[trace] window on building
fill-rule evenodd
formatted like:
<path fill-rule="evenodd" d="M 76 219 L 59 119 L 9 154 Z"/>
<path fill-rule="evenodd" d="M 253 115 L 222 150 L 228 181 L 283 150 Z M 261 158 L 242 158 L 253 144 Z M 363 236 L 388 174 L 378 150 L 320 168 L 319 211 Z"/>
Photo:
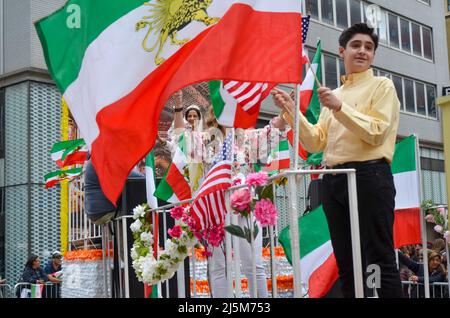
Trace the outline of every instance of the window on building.
<path fill-rule="evenodd" d="M 410 26 L 409 21 L 408 21 L 404 19 L 400 18 L 401 36 L 401 43 L 402 49 L 408 52 L 412 51 L 411 50 L 410 30 Z"/>
<path fill-rule="evenodd" d="M 433 59 L 432 46 L 432 42 L 431 29 L 424 27 L 422 27 L 423 41 L 424 58 Z"/>
<path fill-rule="evenodd" d="M 430 0 L 417 0 L 420 2 L 425 4 L 430 5 Z"/>
<path fill-rule="evenodd" d="M 340 76 L 342 76 L 346 75 L 344 63 L 343 59 L 339 58 L 339 66 Z"/>
<path fill-rule="evenodd" d="M 344 29 L 348 27 L 348 23 L 347 4 L 347 0 L 335 0 L 336 4 L 336 14 L 337 26 Z"/>
<path fill-rule="evenodd" d="M 350 11 L 351 25 L 356 24 L 354 23 L 359 23 L 362 21 L 361 16 L 361 2 L 358 0 L 350 0 Z"/>
<path fill-rule="evenodd" d="M 402 78 L 398 76 L 394 75 L 392 75 L 392 79 L 397 93 L 398 98 L 401 104 L 401 109 L 405 108 L 404 107 L 403 95 L 403 91 Z"/>
<path fill-rule="evenodd" d="M 338 87 L 337 75 L 336 58 L 332 56 L 324 55 L 325 73 L 325 85 L 331 89 L 334 89 Z"/>
<path fill-rule="evenodd" d="M 426 86 L 427 94 L 427 106 L 428 116 L 430 117 L 437 118 L 436 108 L 435 103 L 436 95 L 435 91 L 435 87 L 431 86 L 432 85 L 428 85 Z"/>
<path fill-rule="evenodd" d="M 306 10 L 307 14 L 311 15 L 312 18 L 318 20 L 319 18 L 318 4 L 318 0 L 306 0 Z"/>
<path fill-rule="evenodd" d="M 4 158 L 5 151 L 4 147 L 5 127 L 5 121 L 4 123 L 5 117 L 5 91 L 4 89 L 0 89 L 0 158 Z"/>
<path fill-rule="evenodd" d="M 447 7 L 448 9 L 446 10 L 450 11 L 450 0 L 447 0 Z"/>
<path fill-rule="evenodd" d="M 417 82 L 415 82 L 416 95 L 417 113 L 421 115 L 426 115 L 425 95 L 425 85 Z"/>
<path fill-rule="evenodd" d="M 333 3 L 333 0 L 321 0 L 321 4 L 322 20 L 323 22 L 334 25 Z"/>
<path fill-rule="evenodd" d="M 413 81 L 405 78 L 404 81 L 405 104 L 405 110 L 412 113 L 415 113 L 414 91 L 414 88 Z"/>
<path fill-rule="evenodd" d="M 390 14 L 388 14 L 389 26 L 389 33 L 390 45 L 394 47 L 399 48 L 399 34 L 398 21 L 398 17 L 394 15 Z"/>
<path fill-rule="evenodd" d="M 412 39 L 413 49 L 413 53 L 417 55 L 422 56 L 421 37 L 420 27 L 418 24 L 412 23 L 411 22 L 412 30 Z"/>
<path fill-rule="evenodd" d="M 444 154 L 442 150 L 423 147 L 420 147 L 420 157 L 422 180 L 422 189 L 423 199 L 430 200 L 437 204 L 446 204 L 447 200 L 445 178 Z"/>
<path fill-rule="evenodd" d="M 379 39 L 381 43 L 385 43 L 387 44 L 388 39 L 387 35 L 388 29 L 387 24 L 388 26 L 387 19 L 387 13 L 385 10 L 381 10 L 381 13 L 379 17 L 377 33 L 378 33 Z"/>

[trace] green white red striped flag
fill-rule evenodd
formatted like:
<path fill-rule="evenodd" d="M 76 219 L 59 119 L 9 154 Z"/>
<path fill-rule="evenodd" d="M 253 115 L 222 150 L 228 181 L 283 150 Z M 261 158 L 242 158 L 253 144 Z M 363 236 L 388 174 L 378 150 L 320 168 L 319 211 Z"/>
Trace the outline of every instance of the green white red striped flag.
<path fill-rule="evenodd" d="M 167 202 L 174 203 L 184 200 L 190 199 L 192 195 L 188 180 L 185 176 L 185 172 L 188 167 L 187 165 L 186 146 L 185 137 L 183 134 L 180 138 L 173 160 L 164 177 L 160 182 L 154 193 L 156 197 Z"/>
<path fill-rule="evenodd" d="M 289 143 L 287 139 L 280 141 L 276 148 L 272 150 L 268 161 L 267 166 L 265 166 L 263 170 L 268 172 L 269 176 L 270 175 L 277 173 L 281 170 L 290 168 L 290 158 Z"/>
<path fill-rule="evenodd" d="M 311 69 L 308 70 L 300 89 L 300 109 L 303 114 L 311 124 L 316 124 L 320 114 L 320 104 L 317 91 L 318 87 L 314 77 L 313 71 L 315 73 L 319 81 L 321 81 L 321 42 L 317 41 L 317 51 L 311 63 Z M 302 146 L 299 141 L 299 155 L 303 160 L 307 160 L 311 155 Z M 292 147 L 294 136 L 292 129 L 288 131 L 287 136 Z M 317 158 L 315 158 L 314 162 L 317 162 Z"/>
<path fill-rule="evenodd" d="M 210 92 L 214 113 L 218 123 L 226 127 L 243 128 L 250 128 L 256 125 L 262 101 L 267 97 L 271 90 L 277 84 L 261 83 L 257 83 L 230 81 L 211 81 L 209 84 Z"/>
<path fill-rule="evenodd" d="M 64 180 L 68 180 L 69 181 L 74 179 L 79 176 L 82 172 L 82 168 L 73 168 L 75 169 L 61 170 L 55 171 L 48 174 L 44 176 L 46 188 L 50 188 L 54 186 L 60 182 Z"/>
<path fill-rule="evenodd" d="M 155 169 L 154 154 L 154 150 L 152 150 L 147 156 L 145 161 L 146 165 L 145 174 L 146 172 L 146 184 L 147 202 L 152 209 L 154 209 L 158 207 L 157 197 L 153 196 L 156 189 L 156 176 Z"/>
<path fill-rule="evenodd" d="M 327 220 L 324 212 L 321 206 L 299 218 L 298 223 L 301 245 L 300 243 L 301 270 L 302 281 L 308 285 L 308 296 L 311 298 L 317 298 L 325 296 L 338 278 L 338 269 L 331 242 Z M 290 241 L 290 227 L 288 226 L 281 231 L 279 237 L 279 241 L 283 247 L 288 260 L 292 265 L 292 253 Z"/>
<path fill-rule="evenodd" d="M 416 137 L 413 135 L 404 139 L 396 144 L 393 160 L 391 165 L 396 191 L 395 201 L 394 238 L 394 244 L 396 248 L 407 245 L 417 244 L 421 244 L 420 217 L 419 181 L 417 160 L 416 155 Z"/>
<path fill-rule="evenodd" d="M 64 167 L 77 164 L 83 164 L 87 160 L 88 150 L 85 141 L 82 139 L 78 139 L 76 140 L 72 140 L 64 141 L 56 143 L 52 146 L 51 152 L 51 156 L 52 160 L 56 162 L 59 167 Z"/>
<path fill-rule="evenodd" d="M 200 82 L 221 79 L 250 82 L 285 83 L 300 83 L 302 66 L 301 39 L 297 34 L 301 27 L 301 1 L 291 0 L 172 1 L 168 0 L 151 1 L 135 0 L 69 0 L 63 8 L 36 23 L 36 27 L 42 46 L 49 72 L 60 90 L 90 150 L 92 161 L 106 197 L 112 202 L 116 201 L 133 166 L 151 150 L 156 140 L 158 119 L 167 101 L 173 93 L 188 85 Z M 68 14 L 74 4 L 82 13 L 79 28 L 67 26 Z M 111 155 L 111 150 L 120 155 Z"/>

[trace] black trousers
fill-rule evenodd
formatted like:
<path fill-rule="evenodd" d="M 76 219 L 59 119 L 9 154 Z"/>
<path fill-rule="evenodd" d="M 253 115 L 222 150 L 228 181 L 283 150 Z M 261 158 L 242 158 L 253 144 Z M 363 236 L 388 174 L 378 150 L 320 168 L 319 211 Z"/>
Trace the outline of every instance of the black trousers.
<path fill-rule="evenodd" d="M 362 257 L 363 272 L 367 274 L 373 274 L 371 270 L 367 273 L 367 267 L 372 264 L 377 264 L 381 272 L 380 287 L 377 291 L 379 297 L 394 298 L 399 298 L 403 297 L 400 278 L 396 263 L 393 240 L 393 233 L 395 198 L 396 193 L 390 167 L 386 162 L 364 164 L 356 166 L 357 191 Z M 334 175 L 328 174 L 323 176 L 323 206 L 328 222 L 333 247 L 338 266 L 342 292 L 345 297 L 355 297 L 350 226 L 347 175 Z M 364 284 L 366 289 L 366 277 L 364 278 Z M 365 297 L 369 296 L 366 291 Z"/>

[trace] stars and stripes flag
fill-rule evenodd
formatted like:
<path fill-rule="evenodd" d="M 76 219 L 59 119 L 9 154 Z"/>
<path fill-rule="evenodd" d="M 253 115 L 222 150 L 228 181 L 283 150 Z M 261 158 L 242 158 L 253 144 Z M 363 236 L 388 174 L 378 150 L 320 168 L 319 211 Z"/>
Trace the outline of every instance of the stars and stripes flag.
<path fill-rule="evenodd" d="M 223 224 L 227 209 L 225 199 L 225 190 L 229 188 L 232 184 L 231 176 L 232 168 L 231 156 L 232 140 L 232 134 L 229 134 L 225 140 L 220 153 L 215 158 L 213 161 L 213 165 L 204 180 L 192 205 L 192 215 L 200 229 L 202 230 Z"/>
<path fill-rule="evenodd" d="M 219 123 L 226 127 L 245 128 L 243 129 L 254 127 L 257 121 L 262 101 L 267 97 L 276 84 L 272 83 L 243 82 L 235 81 L 227 81 L 212 81 L 209 83 L 210 91 L 214 113 Z M 306 41 L 309 26 L 310 16 L 302 17 L 302 64 L 306 64 L 308 61 L 307 51 L 303 48 Z"/>

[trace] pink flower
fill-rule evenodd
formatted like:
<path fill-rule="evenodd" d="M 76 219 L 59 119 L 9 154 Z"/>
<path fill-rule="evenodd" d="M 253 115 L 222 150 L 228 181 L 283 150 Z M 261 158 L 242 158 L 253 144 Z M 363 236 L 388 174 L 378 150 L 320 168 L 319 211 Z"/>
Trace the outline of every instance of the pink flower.
<path fill-rule="evenodd" d="M 435 219 L 433 214 L 427 214 L 425 217 L 426 221 L 430 223 L 436 223 Z"/>
<path fill-rule="evenodd" d="M 246 188 L 241 189 L 237 190 L 230 196 L 231 206 L 232 208 L 238 211 L 246 211 L 250 209 L 250 205 L 251 199 L 250 191 Z"/>
<path fill-rule="evenodd" d="M 246 184 L 250 186 L 259 186 L 267 184 L 268 176 L 267 172 L 259 172 L 257 173 L 252 173 L 247 176 L 246 180 Z"/>
<path fill-rule="evenodd" d="M 223 226 L 215 226 L 217 227 L 212 227 L 206 230 L 205 236 L 204 236 L 208 243 L 214 247 L 218 247 L 221 243 L 223 239 L 225 232 Z"/>
<path fill-rule="evenodd" d="M 446 209 L 444 208 L 439 208 L 437 209 L 441 216 L 446 217 Z"/>
<path fill-rule="evenodd" d="M 202 252 L 202 256 L 205 257 L 211 257 L 212 255 L 212 253 L 207 245 L 206 245 L 203 251 Z"/>
<path fill-rule="evenodd" d="M 443 231 L 443 227 L 440 225 L 436 225 L 434 228 L 435 231 L 439 233 L 442 233 Z"/>
<path fill-rule="evenodd" d="M 275 225 L 277 221 L 277 211 L 275 207 L 272 202 L 268 199 L 262 199 L 256 203 L 254 213 L 256 218 L 260 223 L 263 226 L 271 225 Z"/>
<path fill-rule="evenodd" d="M 182 233 L 182 229 L 180 225 L 177 225 L 175 226 L 171 229 L 168 230 L 168 234 L 173 237 L 175 238 L 179 238 L 180 237 Z"/>
<path fill-rule="evenodd" d="M 172 208 L 170 212 L 171 216 L 176 220 L 178 220 L 182 217 L 184 212 L 184 208 L 180 206 L 179 206 Z"/>

